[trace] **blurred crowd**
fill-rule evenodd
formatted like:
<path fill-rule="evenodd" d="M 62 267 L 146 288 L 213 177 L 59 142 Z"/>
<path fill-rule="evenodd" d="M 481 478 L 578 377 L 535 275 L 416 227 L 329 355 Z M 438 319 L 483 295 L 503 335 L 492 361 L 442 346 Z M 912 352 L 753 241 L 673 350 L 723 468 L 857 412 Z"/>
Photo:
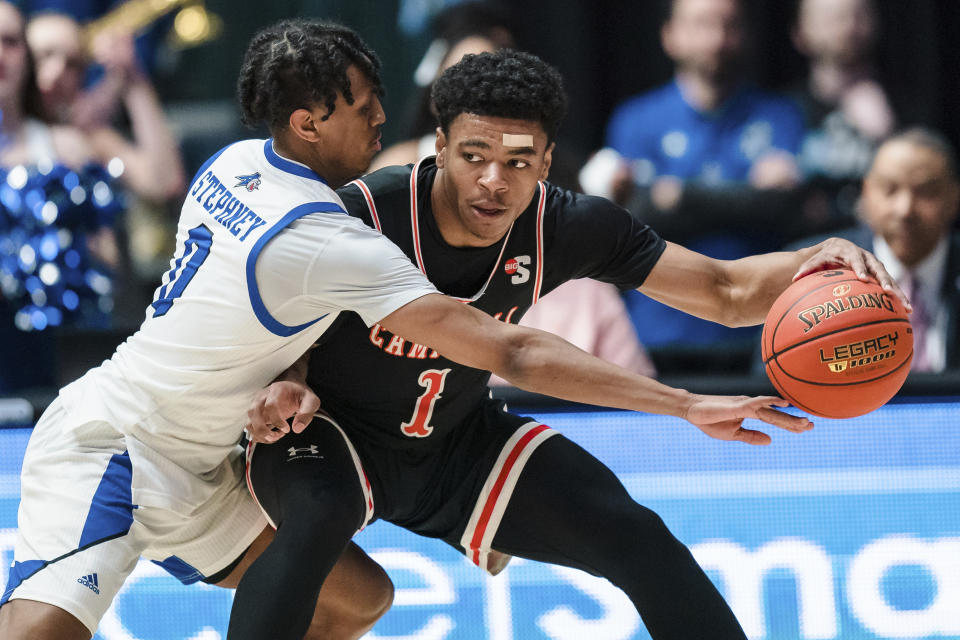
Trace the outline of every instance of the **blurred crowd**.
<path fill-rule="evenodd" d="M 781 87 L 760 87 L 752 75 L 761 25 L 742 0 L 671 0 L 663 2 L 658 46 L 673 68 L 669 82 L 622 101 L 610 110 L 603 135 L 585 158 L 559 146 L 549 178 L 561 186 L 612 199 L 670 240 L 723 260 L 817 242 L 828 235 L 840 235 L 874 251 L 913 299 L 917 345 L 914 370 L 935 373 L 960 366 L 960 243 L 956 222 L 960 192 L 956 156 L 949 139 L 926 122 L 911 118 L 883 81 L 876 53 L 881 17 L 874 0 L 796 0 L 786 37 L 806 62 L 806 74 Z M 165 45 L 155 34 L 171 23 L 114 20 L 120 1 L 0 2 L 0 395 L 62 384 L 72 350 L 104 333 L 118 339 L 136 328 L 172 253 L 175 217 L 190 175 L 206 157 L 184 159 L 181 150 L 191 142 L 177 136 L 151 74 Z M 592 353 L 648 375 L 758 372 L 758 328 L 730 329 L 679 313 L 637 293 L 585 279 L 567 284 L 546 297 L 521 322 L 557 333 Z M 394 142 L 375 159 L 374 167 L 409 163 L 434 152 L 435 124 L 428 91 L 434 78 L 465 54 L 525 45 L 503 2 L 428 2 L 418 9 L 430 42 L 407 87 L 387 87 L 411 98 L 406 109 L 387 115 Z M 418 3 L 400 1 L 397 24 L 409 24 Z M 591 89 L 568 83 L 570 93 Z M 366 36 L 365 24 L 350 24 Z"/>

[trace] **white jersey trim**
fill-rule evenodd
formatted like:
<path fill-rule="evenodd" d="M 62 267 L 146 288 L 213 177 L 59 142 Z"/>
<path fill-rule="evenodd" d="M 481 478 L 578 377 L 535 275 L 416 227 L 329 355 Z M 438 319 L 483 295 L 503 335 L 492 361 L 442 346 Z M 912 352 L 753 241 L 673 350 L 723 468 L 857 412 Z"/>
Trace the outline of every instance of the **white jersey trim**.
<path fill-rule="evenodd" d="M 360 178 L 350 183 L 355 185 L 360 189 L 368 207 L 374 227 L 378 230 L 382 232 L 382 229 L 375 202 L 368 186 Z"/>
<path fill-rule="evenodd" d="M 472 562 L 485 570 L 490 571 L 488 563 L 492 543 L 518 480 L 530 456 L 545 441 L 558 433 L 549 427 L 537 422 L 529 422 L 518 429 L 505 444 L 481 491 L 460 542 L 467 556 Z"/>

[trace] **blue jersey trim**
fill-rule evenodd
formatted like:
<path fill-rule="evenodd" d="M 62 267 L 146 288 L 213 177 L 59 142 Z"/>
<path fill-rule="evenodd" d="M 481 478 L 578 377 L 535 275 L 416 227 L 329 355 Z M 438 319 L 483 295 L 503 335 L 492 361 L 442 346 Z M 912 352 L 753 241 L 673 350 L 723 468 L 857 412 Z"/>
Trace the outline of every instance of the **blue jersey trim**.
<path fill-rule="evenodd" d="M 263 302 L 256 282 L 255 271 L 256 263 L 260 253 L 270 240 L 295 220 L 312 213 L 346 213 L 338 204 L 330 202 L 312 202 L 297 206 L 285 215 L 281 220 L 262 235 L 252 249 L 247 259 L 246 272 L 249 297 L 254 311 L 261 324 L 274 334 L 285 337 L 295 334 L 310 326 L 323 318 L 326 314 L 309 322 L 293 327 L 282 324 L 268 312 Z"/>
<path fill-rule="evenodd" d="M 206 577 L 200 571 L 177 556 L 170 556 L 162 561 L 152 560 L 153 563 L 161 567 L 183 584 L 188 585 L 198 582 Z"/>
<path fill-rule="evenodd" d="M 199 178 L 208 170 L 212 163 L 230 147 L 238 143 L 239 142 L 233 142 L 223 147 L 208 159 L 198 170 L 192 179 L 189 186 L 188 191 L 192 188 Z"/>
<path fill-rule="evenodd" d="M 40 560 L 29 560 L 22 562 L 13 562 L 10 567 L 6 587 L 0 599 L 0 606 L 4 605 L 12 595 L 15 589 L 25 580 L 38 572 L 50 563 Z"/>
<path fill-rule="evenodd" d="M 322 177 L 309 168 L 303 165 L 284 158 L 277 154 L 273 148 L 273 138 L 270 138 L 265 141 L 264 148 L 265 157 L 269 164 L 282 171 L 305 178 L 318 181 L 326 185 L 327 183 Z"/>
<path fill-rule="evenodd" d="M 112 455 L 103 474 L 99 485 L 93 496 L 78 546 L 82 548 L 96 541 L 113 536 L 126 534 L 133 524 L 132 483 L 132 465 L 128 453 Z"/>

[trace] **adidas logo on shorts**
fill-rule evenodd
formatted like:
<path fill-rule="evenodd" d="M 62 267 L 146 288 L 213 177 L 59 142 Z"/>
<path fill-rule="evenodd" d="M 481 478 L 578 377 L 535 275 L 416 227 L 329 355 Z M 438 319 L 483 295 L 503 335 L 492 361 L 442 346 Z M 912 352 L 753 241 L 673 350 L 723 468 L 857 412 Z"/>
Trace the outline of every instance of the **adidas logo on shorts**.
<path fill-rule="evenodd" d="M 92 573 L 81 577 L 77 579 L 77 582 L 91 589 L 95 593 L 99 595 L 100 593 L 98 582 L 98 577 L 96 573 Z"/>

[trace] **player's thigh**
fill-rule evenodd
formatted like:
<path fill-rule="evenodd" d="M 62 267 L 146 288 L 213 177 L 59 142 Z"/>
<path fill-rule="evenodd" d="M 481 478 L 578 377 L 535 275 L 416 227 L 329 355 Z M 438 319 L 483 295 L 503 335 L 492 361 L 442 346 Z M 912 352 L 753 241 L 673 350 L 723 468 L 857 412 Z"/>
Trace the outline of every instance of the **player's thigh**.
<path fill-rule="evenodd" d="M 659 517 L 652 511 L 636 503 L 613 472 L 594 456 L 563 436 L 558 436 L 546 441 L 531 457 L 517 481 L 498 527 L 493 544 L 498 549 L 523 557 L 596 571 L 599 558 L 605 558 L 624 539 L 633 540 L 633 544 L 648 538 L 661 538 L 669 534 Z"/>
<path fill-rule="evenodd" d="M 132 500 L 132 474 L 130 460 L 124 453 L 123 437 L 103 423 L 72 424 L 56 400 L 40 420 L 31 438 L 23 464 L 17 538 L 6 587 L 0 599 L 0 604 L 24 600 L 42 603 L 66 612 L 79 621 L 92 633 L 126 578 L 134 568 L 141 551 L 149 542 L 148 532 L 135 521 Z M 21 611 L 27 606 L 18 605 L 10 611 Z"/>
<path fill-rule="evenodd" d="M 221 581 L 241 564 L 248 561 L 248 549 L 262 543 L 268 523 L 246 485 L 244 453 L 238 446 L 222 463 L 216 474 L 217 484 L 206 500 L 188 513 L 179 513 L 160 508 L 138 508 L 137 518 L 155 534 L 149 546 L 143 550 L 143 557 L 155 562 L 186 585 L 200 581 L 215 584 Z M 202 483 L 203 479 L 184 473 L 177 481 L 177 486 L 184 487 L 193 482 Z"/>
<path fill-rule="evenodd" d="M 90 630 L 73 615 L 56 606 L 31 600 L 18 599 L 7 602 L 0 610 L 0 638 L 7 640 L 89 640 L 92 634 Z"/>

